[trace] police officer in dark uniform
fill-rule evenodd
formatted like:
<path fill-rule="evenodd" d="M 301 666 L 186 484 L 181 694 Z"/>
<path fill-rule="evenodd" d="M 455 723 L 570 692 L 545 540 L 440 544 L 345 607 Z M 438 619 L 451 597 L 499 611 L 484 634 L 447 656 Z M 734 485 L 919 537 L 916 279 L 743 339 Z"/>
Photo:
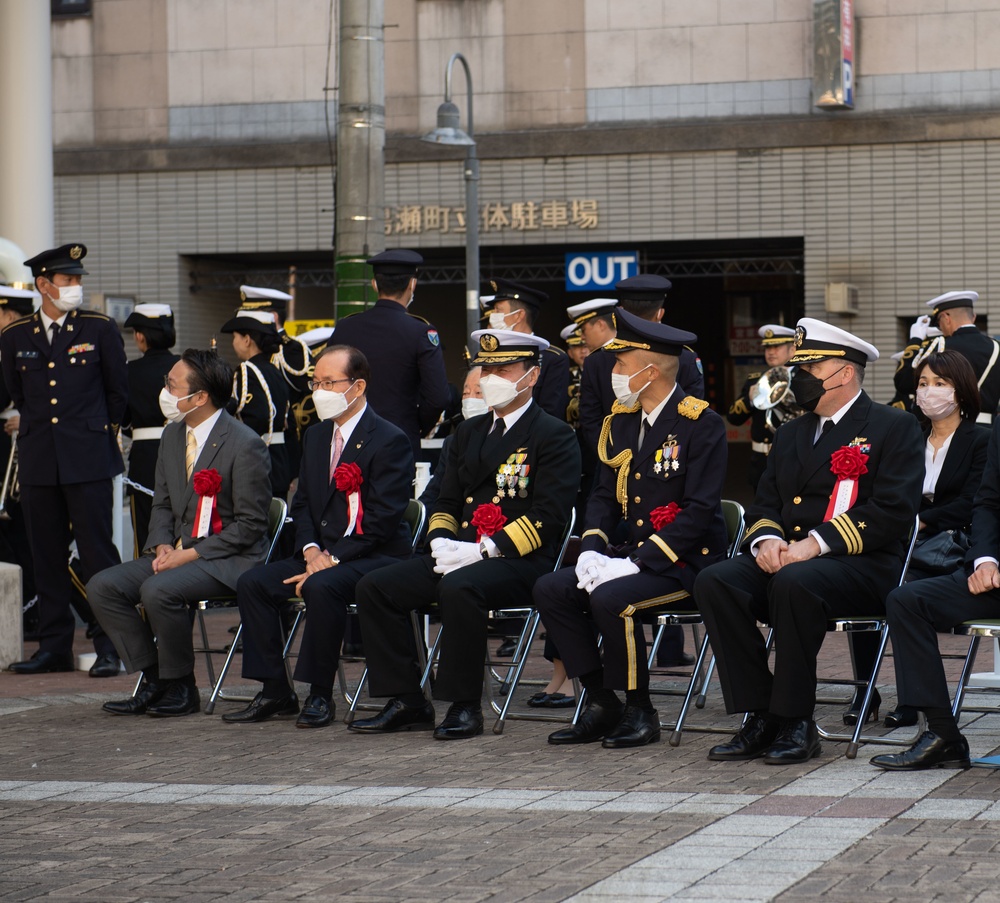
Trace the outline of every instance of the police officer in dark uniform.
<path fill-rule="evenodd" d="M 231 413 L 261 436 L 269 450 L 271 470 L 270 475 L 273 497 L 286 499 L 290 488 L 291 476 L 285 438 L 289 404 L 289 387 L 270 359 L 278 350 L 279 339 L 271 314 L 261 311 L 241 309 L 220 328 L 220 332 L 232 334 L 233 348 L 241 362 L 233 376 L 233 397 Z"/>
<path fill-rule="evenodd" d="M 770 425 L 773 421 L 768 411 L 757 408 L 753 403 L 763 371 L 749 373 L 740 394 L 730 406 L 727 415 L 728 422 L 735 426 L 739 426 L 751 420 L 751 450 L 747 472 L 748 481 L 754 492 L 766 467 L 767 459 L 776 427 Z M 758 329 L 767 369 L 785 366 L 794 353 L 794 329 L 776 324 L 766 324 Z M 782 412 L 786 411 L 793 416 L 800 411 L 782 405 Z"/>
<path fill-rule="evenodd" d="M 1000 400 L 1000 343 L 976 328 L 974 303 L 980 298 L 976 291 L 950 291 L 926 302 L 931 314 L 918 318 L 911 328 L 911 340 L 904 350 L 894 377 L 897 399 L 912 399 L 915 392 L 915 374 L 928 354 L 946 349 L 956 351 L 964 355 L 972 365 L 979 383 L 982 406 L 977 422 L 987 426 L 991 425 Z M 938 328 L 942 334 L 932 339 L 927 333 L 932 326 Z"/>
<path fill-rule="evenodd" d="M 134 341 L 143 356 L 129 362 L 127 370 L 129 397 L 123 426 L 132 439 L 128 464 L 128 478 L 145 489 L 154 490 L 156 460 L 165 420 L 159 405 L 159 396 L 168 372 L 180 358 L 170 350 L 176 342 L 174 317 L 170 305 L 155 303 L 137 304 L 123 325 L 134 330 Z M 136 558 L 145 550 L 152 507 L 152 495 L 130 486 L 132 523 Z"/>
<path fill-rule="evenodd" d="M 440 740 L 467 738 L 483 732 L 481 706 L 488 610 L 527 596 L 536 579 L 551 568 L 575 498 L 580 464 L 575 436 L 565 421 L 550 416 L 533 401 L 531 391 L 537 379 L 540 353 L 547 343 L 539 337 L 510 331 L 476 330 L 472 340 L 480 347 L 472 365 L 482 365 L 481 392 L 491 411 L 462 422 L 450 442 L 440 493 L 428 519 L 430 554 L 374 571 L 362 578 L 356 590 L 373 696 L 392 697 L 377 717 L 351 722 L 351 730 L 375 733 L 434 728 L 434 710 L 421 694 L 409 613 L 438 602 L 443 631 L 434 697 L 453 703 L 433 735 Z"/>
<path fill-rule="evenodd" d="M 571 677 L 579 677 L 588 694 L 588 705 L 575 725 L 549 735 L 550 744 L 586 743 L 602 739 L 605 748 L 626 748 L 657 741 L 660 735 L 659 719 L 650 701 L 642 613 L 664 608 L 669 602 L 689 599 L 696 574 L 724 556 L 728 538 L 720 504 L 727 458 L 725 425 L 706 402 L 685 394 L 675 380 L 683 345 L 697 340 L 693 335 L 619 311 L 615 315 L 618 333 L 603 353 L 615 356 L 616 401 L 600 432 L 598 451 L 601 465 L 595 489 L 588 504 L 578 564 L 541 577 L 534 586 L 534 601 Z M 595 640 L 593 624 L 603 633 L 603 650 Z M 614 690 L 626 691 L 624 710 Z"/>
<path fill-rule="evenodd" d="M 488 319 L 490 330 L 506 329 L 534 336 L 534 324 L 540 307 L 549 297 L 546 293 L 518 283 L 501 279 L 496 279 L 489 282 L 494 295 L 481 297 L 481 304 Z M 532 396 L 536 403 L 549 414 L 560 419 L 565 419 L 570 379 L 570 362 L 566 352 L 550 343 L 541 355 L 541 371 Z"/>
<path fill-rule="evenodd" d="M 369 402 L 378 414 L 404 431 L 410 439 L 416 461 L 425 459 L 420 453 L 420 440 L 436 423 L 449 400 L 449 391 L 438 331 L 427 321 L 407 311 L 415 292 L 418 268 L 424 259 L 416 252 L 401 249 L 385 251 L 368 260 L 374 271 L 373 286 L 378 296 L 376 303 L 364 312 L 345 317 L 336 324 L 336 342 L 360 349 L 370 362 L 372 377 L 368 390 Z"/>
<path fill-rule="evenodd" d="M 300 429 L 297 418 L 290 413 L 302 406 L 304 400 L 311 397 L 308 387 L 313 360 L 310 348 L 301 338 L 288 335 L 284 327 L 291 295 L 280 290 L 241 284 L 241 309 L 262 311 L 272 314 L 281 344 L 271 358 L 271 362 L 277 369 L 288 385 L 290 414 L 285 432 L 285 443 L 291 475 L 298 474 L 301 451 L 301 434 L 304 428 Z"/>
<path fill-rule="evenodd" d="M 102 313 L 80 310 L 86 246 L 76 243 L 45 251 L 25 262 L 30 267 L 43 302 L 39 311 L 8 326 L 0 336 L 0 357 L 5 383 L 21 416 L 18 443 L 20 491 L 35 563 L 35 577 L 39 600 L 39 649 L 29 661 L 12 664 L 11 671 L 30 674 L 73 670 L 75 663 L 72 650 L 75 621 L 70 608 L 72 585 L 67 564 L 71 522 L 80 555 L 80 576 L 83 581 L 121 560 L 112 540 L 112 478 L 124 469 L 117 435 L 127 404 L 126 354 L 116 323 Z M 89 674 L 96 677 L 115 676 L 121 665 L 110 639 L 100 629 L 92 639 L 98 657 Z"/>

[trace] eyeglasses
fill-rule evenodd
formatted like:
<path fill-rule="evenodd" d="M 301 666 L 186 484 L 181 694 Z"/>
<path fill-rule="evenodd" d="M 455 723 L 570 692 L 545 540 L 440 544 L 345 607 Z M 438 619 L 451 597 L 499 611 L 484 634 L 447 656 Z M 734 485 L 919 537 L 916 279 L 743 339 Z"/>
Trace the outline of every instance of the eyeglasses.
<path fill-rule="evenodd" d="M 318 381 L 314 380 L 310 380 L 307 385 L 310 391 L 322 390 L 325 391 L 333 391 L 335 386 L 339 383 L 346 382 L 353 383 L 354 379 L 346 378 L 334 380 L 324 380 Z"/>

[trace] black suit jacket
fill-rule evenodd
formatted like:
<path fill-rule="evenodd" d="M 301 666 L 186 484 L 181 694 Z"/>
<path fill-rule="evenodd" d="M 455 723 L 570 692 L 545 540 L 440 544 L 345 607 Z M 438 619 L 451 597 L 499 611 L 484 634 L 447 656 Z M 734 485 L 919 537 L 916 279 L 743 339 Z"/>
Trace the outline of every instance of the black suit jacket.
<path fill-rule="evenodd" d="M 547 414 L 532 401 L 530 406 L 504 435 L 499 444 L 487 457 L 483 457 L 483 444 L 493 423 L 492 412 L 460 423 L 449 446 L 440 493 L 429 518 L 428 542 L 439 537 L 469 541 L 477 540 L 477 528 L 471 524 L 476 509 L 483 504 L 499 505 L 507 520 L 501 531 L 491 537 L 505 558 L 523 557 L 536 552 L 553 556 L 569 518 L 577 494 L 580 471 L 580 455 L 575 433 L 566 423 Z"/>
<path fill-rule="evenodd" d="M 533 399 L 546 413 L 561 420 L 566 420 L 566 410 L 569 399 L 570 371 L 570 361 L 568 355 L 561 349 L 551 345 L 542 353 L 539 377 L 534 387 L 532 395 Z"/>
<path fill-rule="evenodd" d="M 624 544 L 627 554 L 653 573 L 676 577 L 689 592 L 699 571 L 724 557 L 727 546 L 727 532 L 720 504 L 727 463 L 726 429 L 719 415 L 691 396 L 685 397 L 679 385 L 645 436 L 641 449 L 636 451 L 642 416 L 640 409 L 631 412 L 617 404 L 603 426 L 598 450 L 603 462 L 631 449 L 631 459 L 623 459 L 617 468 L 601 463 L 595 490 L 588 501 L 581 549 L 604 553 L 608 544 Z M 673 521 L 654 531 L 649 512 L 674 502 L 681 508 Z M 625 504 L 618 500 L 618 479 L 623 467 Z"/>
<path fill-rule="evenodd" d="M 912 527 L 922 490 L 924 442 L 915 416 L 874 402 L 863 392 L 838 423 L 813 446 L 819 417 L 808 413 L 779 427 L 754 501 L 747 514 L 746 549 L 756 540 L 774 536 L 789 541 L 805 539 L 814 528 L 835 554 L 857 556 L 857 567 L 870 567 L 879 581 L 896 578 L 905 540 Z M 839 448 L 856 444 L 868 455 L 867 472 L 859 477 L 857 499 L 851 507 L 830 521 L 823 521 L 838 477 L 831 470 L 831 457 Z"/>
<path fill-rule="evenodd" d="M 409 554 L 411 545 L 409 529 L 403 518 L 412 490 L 413 458 L 409 441 L 402 431 L 381 417 L 368 405 L 342 451 L 340 464 L 356 463 L 361 471 L 362 533 L 356 528 L 349 537 L 344 535 L 349 522 L 348 495 L 329 482 L 333 420 L 322 421 L 304 433 L 299 483 L 290 508 L 296 529 L 296 554 L 300 554 L 305 545 L 314 543 L 344 562 L 378 554 L 403 558 Z"/>
<path fill-rule="evenodd" d="M 45 333 L 39 312 L 11 323 L 0 335 L 0 360 L 6 385 L 20 416 L 18 443 L 20 482 L 27 485 L 61 485 L 109 479 L 125 469 L 117 441 L 117 432 L 125 413 L 127 398 L 126 354 L 116 322 L 101 313 L 77 309 L 67 314 L 62 329 L 51 346 Z"/>
<path fill-rule="evenodd" d="M 934 491 L 934 501 L 930 502 L 922 495 L 920 506 L 920 516 L 925 525 L 925 532 L 928 536 L 943 530 L 967 529 L 972 520 L 974 499 L 980 485 L 986 463 L 990 433 L 970 420 L 962 420 L 953 436 Z M 929 430 L 929 426 L 924 429 L 925 445 Z"/>
<path fill-rule="evenodd" d="M 988 447 L 987 459 L 981 483 L 974 502 L 971 537 L 971 546 L 966 558 L 967 565 L 971 567 L 976 559 L 984 557 L 1000 559 L 1000 419 L 992 427 Z"/>

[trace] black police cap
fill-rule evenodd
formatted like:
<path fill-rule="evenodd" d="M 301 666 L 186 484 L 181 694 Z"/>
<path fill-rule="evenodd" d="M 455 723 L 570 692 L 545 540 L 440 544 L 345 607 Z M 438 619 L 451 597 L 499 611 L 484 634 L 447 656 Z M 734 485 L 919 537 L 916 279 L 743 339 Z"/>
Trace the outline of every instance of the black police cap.
<path fill-rule="evenodd" d="M 672 283 L 664 277 L 650 274 L 644 274 L 626 278 L 618 282 L 615 287 L 617 297 L 621 301 L 630 301 L 645 302 L 658 301 L 662 304 L 665 300 L 666 294 L 672 287 Z"/>
<path fill-rule="evenodd" d="M 664 324 L 643 319 L 618 308 L 612 315 L 615 321 L 616 336 L 604 346 L 604 350 L 616 353 L 634 350 L 648 350 L 655 353 L 680 356 L 685 345 L 697 342 L 697 335 Z"/>
<path fill-rule="evenodd" d="M 532 287 L 508 280 L 500 279 L 492 279 L 489 284 L 494 294 L 494 299 L 490 306 L 495 306 L 496 302 L 503 300 L 516 301 L 537 309 L 550 298 L 548 294 Z"/>
<path fill-rule="evenodd" d="M 78 243 L 64 245 L 58 248 L 44 251 L 24 262 L 31 270 L 34 278 L 41 276 L 50 276 L 56 273 L 61 273 L 69 275 L 88 275 L 88 271 L 83 267 L 82 262 L 87 253 L 87 249 L 85 245 Z"/>
<path fill-rule="evenodd" d="M 418 252 L 402 249 L 393 249 L 384 251 L 368 259 L 366 263 L 372 266 L 375 275 L 399 275 L 416 276 L 419 267 L 423 262 L 422 256 Z"/>

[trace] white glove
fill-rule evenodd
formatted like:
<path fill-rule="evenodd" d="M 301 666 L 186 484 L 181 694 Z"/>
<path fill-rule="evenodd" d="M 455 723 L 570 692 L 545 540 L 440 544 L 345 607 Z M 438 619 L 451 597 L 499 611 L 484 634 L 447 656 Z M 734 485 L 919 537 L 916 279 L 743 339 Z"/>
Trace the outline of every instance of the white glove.
<path fill-rule="evenodd" d="M 609 560 L 606 556 L 594 551 L 584 551 L 579 556 L 575 568 L 575 573 L 579 581 L 578 588 L 584 589 L 586 584 L 595 577 L 603 563 Z"/>
<path fill-rule="evenodd" d="M 924 341 L 928 335 L 928 331 L 930 327 L 931 319 L 929 315 L 924 315 L 917 318 L 910 328 L 909 335 L 910 339 L 914 339 Z"/>
<path fill-rule="evenodd" d="M 585 588 L 591 594 L 596 588 L 610 581 L 639 573 L 640 569 L 636 563 L 626 558 L 617 558 L 615 559 L 607 559 L 607 563 L 598 569 L 598 573 L 595 579 L 590 581 Z"/>
<path fill-rule="evenodd" d="M 454 545 L 457 541 L 447 539 L 443 537 L 438 537 L 430 541 L 431 554 L 436 558 L 440 551 L 450 545 Z"/>
<path fill-rule="evenodd" d="M 460 568 L 483 560 L 479 544 L 474 542 L 464 542 L 452 541 L 448 548 L 441 549 L 434 555 L 435 559 L 434 573 L 445 575 Z"/>

